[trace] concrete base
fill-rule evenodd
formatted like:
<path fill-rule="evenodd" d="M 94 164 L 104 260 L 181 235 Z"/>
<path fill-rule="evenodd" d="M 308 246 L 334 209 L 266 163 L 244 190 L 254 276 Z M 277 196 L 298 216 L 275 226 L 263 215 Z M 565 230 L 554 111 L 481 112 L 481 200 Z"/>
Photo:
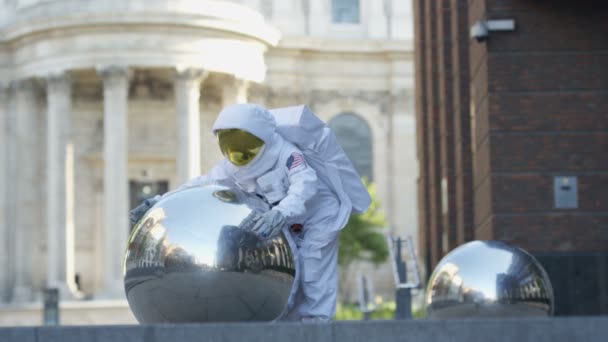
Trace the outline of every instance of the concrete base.
<path fill-rule="evenodd" d="M 131 312 L 126 300 L 93 300 L 91 301 L 62 301 L 59 307 L 60 311 L 59 318 L 62 325 L 114 325 L 137 324 L 137 321 Z M 33 303 L 24 305 L 4 305 L 0 306 L 0 326 L 38 326 L 42 324 L 43 314 L 43 303 Z M 0 341 L 4 341 L 1 337 Z"/>
<path fill-rule="evenodd" d="M 541 319 L 490 319 L 444 320 L 372 321 L 335 322 L 322 324 L 280 323 L 253 323 L 158 325 L 51 327 L 21 328 L 0 328 L 0 342 L 74 342 L 79 341 L 114 342 L 130 342 L 235 341 L 261 341 L 283 341 L 298 342 L 303 341 L 331 342 L 346 341 L 350 342 L 393 341 L 405 342 L 409 341 L 494 342 L 520 341 L 549 342 L 568 342 L 575 341 L 596 342 L 605 341 L 608 334 L 608 317 L 598 317 L 549 318 Z"/>

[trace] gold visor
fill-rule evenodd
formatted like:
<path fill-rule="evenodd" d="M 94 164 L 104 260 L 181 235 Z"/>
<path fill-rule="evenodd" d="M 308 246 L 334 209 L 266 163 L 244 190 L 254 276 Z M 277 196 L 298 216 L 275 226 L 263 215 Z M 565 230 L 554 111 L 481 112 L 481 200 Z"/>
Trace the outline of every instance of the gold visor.
<path fill-rule="evenodd" d="M 265 142 L 252 134 L 243 130 L 237 129 L 226 129 L 217 131 L 217 136 L 222 154 L 232 163 L 237 166 L 244 166 L 251 162 L 261 150 Z"/>

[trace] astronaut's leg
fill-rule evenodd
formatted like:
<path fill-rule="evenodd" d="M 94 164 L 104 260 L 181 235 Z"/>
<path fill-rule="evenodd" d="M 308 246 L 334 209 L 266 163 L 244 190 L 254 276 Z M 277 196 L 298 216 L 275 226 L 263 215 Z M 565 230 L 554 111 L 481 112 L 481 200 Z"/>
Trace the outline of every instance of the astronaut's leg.
<path fill-rule="evenodd" d="M 305 242 L 300 250 L 300 258 L 302 274 L 300 281 L 300 285 L 303 297 L 297 308 L 298 313 L 302 321 L 310 321 L 315 322 L 332 320 L 335 315 L 338 284 L 338 251 L 339 231 L 335 232 L 321 232 L 314 230 L 306 233 Z"/>

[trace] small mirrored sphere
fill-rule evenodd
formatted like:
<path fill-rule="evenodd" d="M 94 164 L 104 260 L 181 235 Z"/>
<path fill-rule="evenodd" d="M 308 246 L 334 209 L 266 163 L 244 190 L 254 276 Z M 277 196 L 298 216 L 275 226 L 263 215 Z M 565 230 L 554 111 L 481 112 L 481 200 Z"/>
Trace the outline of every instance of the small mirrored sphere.
<path fill-rule="evenodd" d="M 497 241 L 473 241 L 458 247 L 445 256 L 435 268 L 429 280 L 426 291 L 426 304 L 427 318 L 525 317 L 553 315 L 554 297 L 549 277 L 538 261 L 531 255 L 522 249 Z"/>
<path fill-rule="evenodd" d="M 270 240 L 262 240 L 250 230 L 257 217 L 270 208 L 261 199 L 231 187 L 215 184 L 187 189 L 166 196 L 150 209 L 134 227 L 128 243 L 124 261 L 124 285 L 130 307 L 139 323 L 190 322 L 269 321 L 279 317 L 286 306 L 294 282 L 295 268 L 294 257 L 288 241 L 282 233 Z"/>

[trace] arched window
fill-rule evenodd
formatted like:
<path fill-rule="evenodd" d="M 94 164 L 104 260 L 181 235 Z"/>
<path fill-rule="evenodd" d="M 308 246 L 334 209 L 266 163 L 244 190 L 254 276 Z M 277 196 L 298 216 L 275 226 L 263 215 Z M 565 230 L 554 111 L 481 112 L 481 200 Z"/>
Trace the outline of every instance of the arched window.
<path fill-rule="evenodd" d="M 363 119 L 356 115 L 351 113 L 343 113 L 333 118 L 329 121 L 328 125 L 334 132 L 340 144 L 353 163 L 360 176 L 369 178 L 367 179 L 373 182 L 372 153 L 372 141 L 371 130 L 369 126 Z"/>

